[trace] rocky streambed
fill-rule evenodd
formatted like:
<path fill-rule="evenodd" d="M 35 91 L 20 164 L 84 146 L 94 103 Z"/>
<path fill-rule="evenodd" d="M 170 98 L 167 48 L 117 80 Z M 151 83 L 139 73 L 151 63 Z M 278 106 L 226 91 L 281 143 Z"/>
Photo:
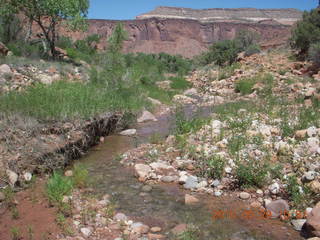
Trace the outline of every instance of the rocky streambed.
<path fill-rule="evenodd" d="M 136 125 L 136 134 L 132 136 L 125 136 L 117 135 L 106 137 L 104 142 L 92 150 L 86 157 L 82 158 L 81 162 L 87 165 L 91 176 L 95 184 L 90 193 L 97 195 L 97 206 L 112 204 L 115 211 L 110 221 L 106 221 L 106 216 L 98 211 L 96 217 L 85 223 L 81 220 L 81 214 L 88 204 L 87 200 L 77 201 L 78 210 L 73 219 L 80 236 L 90 239 L 211 239 L 300 239 L 299 233 L 295 231 L 288 225 L 282 222 L 263 217 L 259 212 L 253 211 L 249 205 L 235 194 L 224 197 L 215 197 L 211 194 L 203 193 L 194 193 L 171 181 L 153 182 L 147 182 L 139 181 L 133 168 L 123 165 L 119 156 L 127 151 L 147 142 L 156 133 L 163 138 L 169 134 L 172 122 L 169 114 L 157 115 L 157 121 L 150 121 Z M 206 109 L 200 114 L 209 116 L 211 109 Z M 196 110 L 189 107 L 186 111 L 190 116 Z"/>

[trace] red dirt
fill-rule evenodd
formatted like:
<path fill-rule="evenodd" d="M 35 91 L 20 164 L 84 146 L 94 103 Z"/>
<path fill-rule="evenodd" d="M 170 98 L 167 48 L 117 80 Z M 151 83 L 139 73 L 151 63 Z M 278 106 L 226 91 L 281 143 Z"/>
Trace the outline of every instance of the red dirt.
<path fill-rule="evenodd" d="M 47 240 L 56 239 L 58 234 L 62 232 L 59 227 L 55 221 L 56 215 L 56 209 L 49 206 L 49 203 L 43 192 L 44 181 L 39 181 L 41 182 L 37 182 L 36 186 L 16 194 L 14 199 L 16 200 L 17 204 L 17 208 L 19 215 L 18 219 L 13 219 L 12 210 L 0 205 L 0 213 L 1 211 L 0 220 L 0 240 L 13 240 L 12 233 L 12 228 L 18 228 L 21 236 L 18 240 Z"/>

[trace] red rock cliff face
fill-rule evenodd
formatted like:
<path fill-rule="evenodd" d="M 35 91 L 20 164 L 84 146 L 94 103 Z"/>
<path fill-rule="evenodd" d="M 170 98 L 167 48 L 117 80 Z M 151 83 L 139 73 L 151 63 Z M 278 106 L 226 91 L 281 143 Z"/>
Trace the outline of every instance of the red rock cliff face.
<path fill-rule="evenodd" d="M 121 21 L 129 34 L 129 38 L 125 43 L 124 52 L 131 52 L 157 53 L 164 52 L 171 54 L 179 54 L 186 57 L 192 57 L 206 50 L 208 46 L 216 41 L 230 39 L 234 38 L 237 32 L 244 29 L 256 32 L 261 36 L 261 44 L 265 47 L 278 45 L 286 43 L 290 35 L 291 27 L 279 24 L 249 23 L 218 22 L 210 23 L 202 23 L 196 20 L 180 19 L 162 19 L 152 18 L 139 20 Z M 102 20 L 89 20 L 89 28 L 85 35 L 96 34 L 101 35 L 102 39 L 99 48 L 104 48 L 106 44 L 106 40 L 112 33 L 114 27 L 120 21 Z M 82 38 L 84 33 L 70 33 L 69 35 L 76 39 Z"/>

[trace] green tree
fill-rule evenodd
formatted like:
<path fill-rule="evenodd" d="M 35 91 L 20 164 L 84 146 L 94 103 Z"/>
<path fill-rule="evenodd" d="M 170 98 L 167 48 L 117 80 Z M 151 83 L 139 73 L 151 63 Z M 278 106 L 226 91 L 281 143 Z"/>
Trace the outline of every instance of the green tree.
<path fill-rule="evenodd" d="M 226 40 L 218 42 L 210 46 L 209 51 L 203 55 L 201 60 L 202 64 L 209 64 L 213 62 L 214 62 L 218 65 L 221 66 L 225 64 L 231 64 L 236 61 L 237 57 L 237 55 L 239 52 L 239 48 L 235 40 Z"/>
<path fill-rule="evenodd" d="M 320 13 L 318 9 L 314 9 L 309 12 L 306 11 L 304 12 L 302 20 L 298 22 L 296 26 L 293 30 L 291 40 L 291 44 L 292 48 L 299 50 L 301 55 L 302 54 L 305 58 L 307 54 L 311 44 L 315 43 L 320 41 Z"/>
<path fill-rule="evenodd" d="M 112 34 L 108 40 L 107 54 L 106 65 L 105 72 L 106 70 L 106 75 L 108 75 L 108 84 L 109 84 L 114 88 L 121 88 L 122 86 L 122 78 L 125 73 L 126 69 L 125 59 L 123 54 L 122 53 L 123 45 L 125 40 L 127 39 L 128 35 L 125 29 L 124 28 L 122 23 L 118 23 L 115 27 Z"/>
<path fill-rule="evenodd" d="M 17 5 L 12 3 L 11 1 L 5 0 L 0 0 L 0 41 L 4 42 L 6 44 L 13 40 L 15 40 L 17 36 L 21 29 L 21 25 L 18 16 L 17 18 L 18 9 Z"/>
<path fill-rule="evenodd" d="M 84 26 L 85 22 L 84 22 L 89 6 L 89 0 L 11 0 L 9 5 L 16 7 L 20 11 L 32 22 L 35 22 L 40 28 L 45 39 L 47 45 L 49 46 L 52 57 L 55 58 L 56 54 L 55 45 L 57 37 L 57 25 L 66 23 L 70 28 L 74 30 L 79 29 Z"/>

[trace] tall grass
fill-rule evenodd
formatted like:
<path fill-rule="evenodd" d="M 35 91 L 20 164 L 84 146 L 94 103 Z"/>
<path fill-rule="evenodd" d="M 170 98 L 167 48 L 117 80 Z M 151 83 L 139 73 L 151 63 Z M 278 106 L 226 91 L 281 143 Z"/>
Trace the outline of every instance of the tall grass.
<path fill-rule="evenodd" d="M 87 118 L 106 111 L 119 110 L 134 110 L 139 108 L 143 105 L 145 101 L 142 94 L 136 89 L 116 90 L 110 89 L 94 84 L 73 83 L 64 81 L 60 81 L 48 86 L 39 84 L 29 88 L 24 93 L 13 92 L 0 96 L 0 112 L 15 112 L 45 120 L 49 120 L 54 119 L 61 120 L 77 118 Z"/>

